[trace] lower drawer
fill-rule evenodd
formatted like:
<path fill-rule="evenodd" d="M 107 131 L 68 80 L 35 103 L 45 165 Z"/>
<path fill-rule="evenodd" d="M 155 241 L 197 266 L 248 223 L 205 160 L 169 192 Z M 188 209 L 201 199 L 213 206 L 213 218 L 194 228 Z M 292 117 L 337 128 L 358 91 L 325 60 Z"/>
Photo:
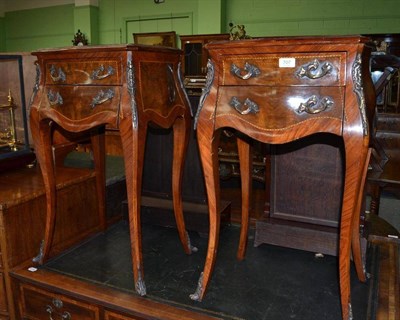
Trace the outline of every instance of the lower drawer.
<path fill-rule="evenodd" d="M 100 313 L 98 307 L 61 295 L 52 293 L 26 284 L 20 284 L 20 302 L 21 300 L 20 308 L 21 308 L 20 312 L 23 318 L 43 320 L 41 319 L 61 319 L 65 320 L 76 319 L 84 320 L 89 319 L 100 319 L 99 314 Z"/>
<path fill-rule="evenodd" d="M 118 313 L 117 313 L 110 311 L 105 311 L 105 320 L 145 320 L 145 318 L 133 316 L 125 316 Z"/>

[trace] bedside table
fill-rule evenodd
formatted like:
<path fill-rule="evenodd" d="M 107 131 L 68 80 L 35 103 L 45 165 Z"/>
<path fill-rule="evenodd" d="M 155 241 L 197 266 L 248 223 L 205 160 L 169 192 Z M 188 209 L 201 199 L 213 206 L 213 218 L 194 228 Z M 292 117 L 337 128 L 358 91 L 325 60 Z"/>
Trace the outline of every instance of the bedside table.
<path fill-rule="evenodd" d="M 43 50 L 32 53 L 38 57 L 38 69 L 34 96 L 30 116 L 30 124 L 37 157 L 41 168 L 45 186 L 47 203 L 46 225 L 43 245 L 36 261 L 41 264 L 48 258 L 53 239 L 56 207 L 56 191 L 55 177 L 58 171 L 53 162 L 52 145 L 52 134 L 56 126 L 66 135 L 82 135 L 90 137 L 96 173 L 99 208 L 98 212 L 103 230 L 106 228 L 105 209 L 105 155 L 104 128 L 117 129 L 121 136 L 125 167 L 128 199 L 134 280 L 136 291 L 141 295 L 146 295 L 142 261 L 140 211 L 142 175 L 146 137 L 148 125 L 154 125 L 164 128 L 173 128 L 174 138 L 172 185 L 175 215 L 179 234 L 185 253 L 190 254 L 192 250 L 183 219 L 181 191 L 183 164 L 188 143 L 191 123 L 191 113 L 188 100 L 184 90 L 180 72 L 181 51 L 177 49 L 140 45 L 116 45 L 112 46 L 88 46 Z"/>
<path fill-rule="evenodd" d="M 218 140 L 223 128 L 232 128 L 244 134 L 238 141 L 242 186 L 242 226 L 238 254 L 239 260 L 244 258 L 247 242 L 248 212 L 251 190 L 250 178 L 251 166 L 251 151 L 247 138 L 270 144 L 281 144 L 297 140 L 318 133 L 327 133 L 340 137 L 344 144 L 345 171 L 342 210 L 340 218 L 339 262 L 339 279 L 343 320 L 351 319 L 350 284 L 350 257 L 352 248 L 359 280 L 366 281 L 362 264 L 358 231 L 363 181 L 368 163 L 370 124 L 374 112 L 375 98 L 369 71 L 369 48 L 365 45 L 367 38 L 355 36 L 343 37 L 312 37 L 270 38 L 225 42 L 217 42 L 206 45 L 210 56 L 207 79 L 196 117 L 197 135 L 204 172 L 209 205 L 210 228 L 208 250 L 204 270 L 200 277 L 197 290 L 190 298 L 201 301 L 207 288 L 215 262 L 219 232 L 219 209 Z M 306 167 L 308 163 L 298 163 Z"/>

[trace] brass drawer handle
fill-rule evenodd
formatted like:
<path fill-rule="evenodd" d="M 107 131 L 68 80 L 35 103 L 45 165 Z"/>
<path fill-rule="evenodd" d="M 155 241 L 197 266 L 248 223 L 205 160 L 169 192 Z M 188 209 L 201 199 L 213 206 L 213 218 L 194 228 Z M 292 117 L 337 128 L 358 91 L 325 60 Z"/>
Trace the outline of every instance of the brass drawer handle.
<path fill-rule="evenodd" d="M 304 103 L 300 103 L 299 108 L 298 106 L 297 112 L 300 113 L 305 112 L 311 114 L 316 114 L 326 110 L 334 104 L 334 101 L 329 97 L 324 97 L 320 99 L 315 95 L 313 95 Z"/>
<path fill-rule="evenodd" d="M 113 89 L 109 89 L 105 91 L 101 90 L 100 90 L 98 94 L 93 98 L 91 103 L 90 106 L 92 109 L 96 107 L 96 106 L 106 102 L 114 97 L 114 93 Z"/>
<path fill-rule="evenodd" d="M 238 112 L 243 115 L 245 115 L 251 113 L 258 113 L 259 111 L 259 107 L 256 103 L 252 101 L 248 98 L 246 98 L 243 104 L 244 107 L 246 107 L 246 109 L 243 109 L 242 104 L 237 97 L 232 97 L 231 101 L 230 102 L 230 106 L 234 107 L 236 110 Z"/>
<path fill-rule="evenodd" d="M 100 80 L 108 77 L 114 74 L 115 72 L 114 68 L 112 66 L 108 66 L 107 69 L 103 66 L 105 65 L 100 65 L 97 69 L 93 71 L 90 77 L 94 80 Z M 105 69 L 107 71 L 104 73 Z"/>
<path fill-rule="evenodd" d="M 61 67 L 57 68 L 59 69 L 57 71 L 55 65 L 51 65 L 50 70 L 50 75 L 54 83 L 55 82 L 65 82 L 66 80 L 66 76 Z"/>
<path fill-rule="evenodd" d="M 300 78 L 304 78 L 305 77 L 311 79 L 318 79 L 323 77 L 330 73 L 333 69 L 333 65 L 329 62 L 322 62 L 322 64 L 319 60 L 315 59 L 311 62 L 303 65 L 296 71 L 296 76 Z"/>
<path fill-rule="evenodd" d="M 233 63 L 232 63 L 230 71 L 233 74 L 237 77 L 241 79 L 246 80 L 253 77 L 256 77 L 262 73 L 258 67 L 247 62 L 246 62 L 244 66 L 244 71 L 248 72 L 246 74 L 242 75 L 242 70 L 237 66 Z"/>
<path fill-rule="evenodd" d="M 49 90 L 47 94 L 50 105 L 62 105 L 63 103 L 63 99 L 59 92 L 54 92 L 51 90 Z"/>
<path fill-rule="evenodd" d="M 52 302 L 53 306 L 49 305 L 46 306 L 46 311 L 49 315 L 49 320 L 54 320 L 57 318 L 53 317 L 53 314 L 63 320 L 69 320 L 72 318 L 70 313 L 66 311 L 65 311 L 62 313 L 56 311 L 55 309 L 61 309 L 62 307 L 63 309 L 63 302 L 59 299 L 53 299 Z M 54 310 L 53 305 L 55 308 Z"/>

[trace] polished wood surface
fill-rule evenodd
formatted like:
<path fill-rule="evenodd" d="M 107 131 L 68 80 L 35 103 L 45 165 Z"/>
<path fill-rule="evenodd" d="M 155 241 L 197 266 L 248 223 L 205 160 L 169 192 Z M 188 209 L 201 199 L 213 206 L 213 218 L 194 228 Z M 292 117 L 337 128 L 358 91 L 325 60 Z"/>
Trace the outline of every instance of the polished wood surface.
<path fill-rule="evenodd" d="M 29 263 L 37 254 L 37 250 L 43 238 L 46 207 L 45 187 L 39 167 L 33 167 L 7 171 L 0 174 L 0 297 L 0 318 L 4 316 L 11 319 L 15 319 L 14 302 L 11 289 L 10 271 L 17 266 L 28 261 Z M 58 168 L 56 184 L 58 205 L 57 210 L 57 218 L 50 256 L 54 256 L 79 243 L 88 237 L 100 231 L 100 222 L 98 216 L 87 214 L 87 212 L 96 212 L 98 208 L 95 177 L 92 171 L 84 169 Z"/>
<path fill-rule="evenodd" d="M 174 210 L 179 234 L 185 253 L 190 254 L 192 249 L 185 227 L 182 210 L 181 190 L 183 165 L 189 137 L 191 114 L 180 76 L 181 50 L 154 46 L 134 45 L 118 45 L 99 47 L 72 47 L 61 49 L 42 50 L 34 53 L 37 57 L 41 75 L 40 80 L 36 86 L 37 92 L 34 97 L 30 115 L 30 125 L 37 158 L 41 165 L 47 200 L 47 217 L 42 252 L 38 259 L 38 263 L 43 263 L 48 257 L 52 245 L 57 204 L 55 185 L 56 174 L 52 156 L 52 132 L 56 126 L 72 134 L 86 133 L 90 139 L 95 165 L 99 206 L 98 215 L 104 230 L 106 226 L 104 210 L 104 164 L 105 146 L 104 127 L 118 129 L 120 133 L 124 158 L 128 200 L 134 278 L 136 291 L 142 295 L 146 295 L 141 251 L 140 201 L 145 144 L 148 126 L 153 125 L 163 128 L 172 128 L 174 133 L 173 168 L 172 183 Z"/>
<path fill-rule="evenodd" d="M 373 116 L 374 104 L 367 103 L 375 100 L 368 64 L 370 51 L 365 46 L 366 39 L 359 37 L 305 37 L 303 38 L 273 38 L 213 43 L 206 46 L 210 53 L 211 61 L 207 80 L 209 84 L 200 100 L 202 105 L 197 119 L 197 134 L 204 173 L 209 204 L 210 230 L 208 249 L 204 270 L 200 278 L 196 292 L 190 297 L 195 300 L 201 300 L 207 288 L 215 262 L 218 246 L 219 218 L 218 214 L 220 197 L 218 167 L 218 143 L 221 129 L 227 127 L 233 128 L 262 143 L 279 144 L 289 142 L 306 137 L 319 132 L 325 132 L 342 137 L 344 145 L 345 171 L 342 210 L 340 220 L 339 255 L 339 279 L 343 320 L 352 318 L 350 295 L 350 253 L 353 245 L 353 254 L 360 254 L 360 241 L 352 241 L 352 236 L 357 230 L 360 211 L 360 200 L 359 195 L 362 190 L 362 178 L 368 154 L 369 136 L 369 122 Z M 308 112 L 302 112 L 306 100 L 313 96 L 331 97 L 333 103 L 325 108 L 312 103 Z M 333 71 L 318 73 L 318 68 L 331 58 L 335 61 L 331 65 Z M 242 171 L 242 183 L 247 186 L 248 175 Z M 307 57 L 308 65 L 296 64 L 297 59 L 303 61 L 303 57 Z M 289 68 L 279 67 L 280 63 L 296 63 Z M 244 154 L 241 159 L 246 169 L 248 157 Z M 257 66 L 261 73 L 251 72 L 251 66 Z M 257 104 L 259 109 L 253 108 L 252 103 L 244 100 L 248 98 Z M 232 97 L 236 97 L 242 105 L 231 103 Z M 365 273 L 358 273 L 359 279 L 365 281 Z M 304 68 L 311 72 L 306 78 L 303 74 Z M 241 79 L 234 79 L 231 70 L 237 74 Z M 236 73 L 232 62 L 241 69 Z M 313 61 L 317 61 L 317 67 L 310 67 Z M 247 222 L 245 221 L 242 232 L 246 232 Z M 320 78 L 325 78 L 322 82 L 323 86 L 318 85 Z M 249 190 L 243 189 L 244 198 Z M 246 155 L 248 150 L 240 148 Z"/>
<path fill-rule="evenodd" d="M 75 312 L 73 319 L 85 319 L 88 313 L 95 316 L 88 319 L 150 320 L 154 319 L 167 320 L 205 320 L 222 319 L 216 315 L 215 317 L 197 312 L 187 310 L 182 307 L 170 305 L 145 298 L 115 289 L 102 287 L 100 291 L 98 285 L 46 270 L 42 269 L 34 273 L 28 271 L 26 267 L 21 267 L 13 271 L 14 294 L 20 298 L 19 311 L 18 317 L 21 318 L 31 315 L 36 315 L 31 319 L 39 319 L 48 318 L 50 314 L 46 313 L 46 305 L 53 306 L 53 302 L 56 298 L 66 304 L 64 308 L 58 310 L 61 314 L 65 312 Z M 44 317 L 36 317 L 41 314 Z"/>

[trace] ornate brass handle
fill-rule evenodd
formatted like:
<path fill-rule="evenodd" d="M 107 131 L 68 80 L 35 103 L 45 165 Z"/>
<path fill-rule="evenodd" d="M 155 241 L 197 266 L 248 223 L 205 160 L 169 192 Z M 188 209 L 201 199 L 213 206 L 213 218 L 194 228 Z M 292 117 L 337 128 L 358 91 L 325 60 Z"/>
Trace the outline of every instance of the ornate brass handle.
<path fill-rule="evenodd" d="M 103 66 L 105 65 L 100 65 L 97 69 L 93 71 L 90 77 L 94 80 L 100 80 L 108 77 L 114 74 L 115 71 L 113 67 L 112 66 L 108 66 L 107 69 Z M 107 71 L 104 73 L 105 69 Z"/>
<path fill-rule="evenodd" d="M 316 59 L 313 60 L 313 61 L 307 64 L 302 65 L 296 72 L 296 76 L 300 78 L 304 78 L 305 77 L 311 79 L 318 79 L 323 77 L 330 73 L 333 69 L 333 65 L 329 62 L 322 62 L 322 63 Z"/>
<path fill-rule="evenodd" d="M 63 99 L 59 92 L 54 92 L 51 90 L 49 90 L 47 94 L 50 105 L 62 105 L 63 103 Z"/>
<path fill-rule="evenodd" d="M 326 110 L 327 108 L 331 107 L 334 103 L 334 101 L 329 97 L 324 97 L 320 99 L 315 95 L 313 95 L 304 103 L 300 103 L 299 108 L 298 106 L 297 112 L 300 113 L 305 112 L 311 114 L 316 114 Z"/>
<path fill-rule="evenodd" d="M 242 104 L 237 97 L 232 97 L 231 102 L 230 100 L 230 105 L 236 109 L 236 111 L 243 115 L 245 115 L 251 113 L 258 113 L 259 111 L 259 107 L 256 103 L 252 101 L 248 98 L 246 98 L 243 104 L 243 106 L 247 108 L 243 109 Z"/>
<path fill-rule="evenodd" d="M 65 82 L 66 80 L 66 76 L 61 67 L 57 68 L 59 69 L 57 71 L 55 65 L 51 65 L 50 70 L 50 75 L 54 83 L 55 82 Z"/>
<path fill-rule="evenodd" d="M 57 309 L 61 309 L 63 307 L 63 303 L 61 300 L 57 299 L 53 299 L 52 301 L 53 306 L 47 304 L 46 309 L 46 311 L 49 315 L 49 320 L 55 320 L 54 316 L 53 318 L 53 313 L 61 319 L 64 320 L 69 320 L 72 318 L 70 313 L 66 311 L 65 311 L 62 313 L 56 311 L 53 307 L 54 306 Z"/>
<path fill-rule="evenodd" d="M 111 89 L 109 89 L 105 91 L 101 90 L 99 92 L 92 100 L 91 105 L 90 103 L 91 108 L 93 108 L 113 98 L 114 96 L 114 91 Z"/>
<path fill-rule="evenodd" d="M 233 74 L 239 78 L 245 80 L 250 79 L 248 78 L 256 77 L 261 74 L 261 73 L 260 69 L 256 66 L 248 63 L 249 62 L 246 62 L 243 69 L 247 72 L 243 76 L 242 74 L 242 70 L 237 66 L 233 63 L 232 63 L 230 71 Z"/>

